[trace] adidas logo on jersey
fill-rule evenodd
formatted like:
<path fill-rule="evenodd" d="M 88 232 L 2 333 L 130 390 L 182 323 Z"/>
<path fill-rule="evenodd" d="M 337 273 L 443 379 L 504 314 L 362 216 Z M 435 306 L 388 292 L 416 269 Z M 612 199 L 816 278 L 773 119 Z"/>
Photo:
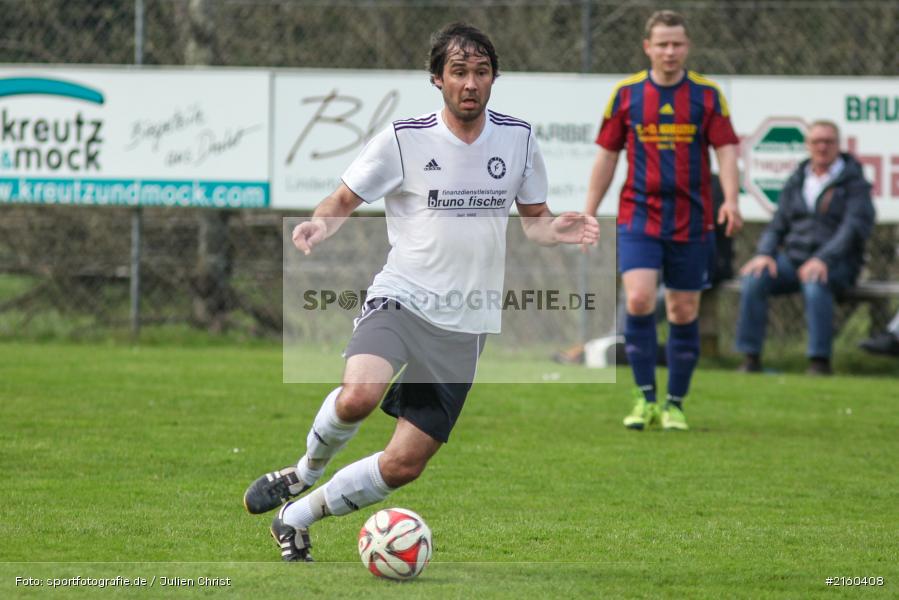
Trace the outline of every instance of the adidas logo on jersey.
<path fill-rule="evenodd" d="M 437 164 L 436 160 L 432 158 L 427 164 L 424 168 L 425 171 L 432 171 L 441 170 L 441 167 Z"/>
<path fill-rule="evenodd" d="M 669 114 L 674 114 L 674 110 L 670 103 L 666 103 L 659 111 L 660 114 L 671 115 Z"/>

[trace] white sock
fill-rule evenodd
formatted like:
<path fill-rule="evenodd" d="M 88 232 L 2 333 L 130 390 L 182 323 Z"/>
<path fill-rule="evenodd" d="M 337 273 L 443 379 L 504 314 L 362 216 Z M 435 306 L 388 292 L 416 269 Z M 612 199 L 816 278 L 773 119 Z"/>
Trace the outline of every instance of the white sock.
<path fill-rule="evenodd" d="M 378 463 L 379 458 L 384 452 L 379 452 L 349 465 L 338 471 L 330 481 L 323 487 L 324 497 L 329 513 L 335 515 L 344 515 L 385 499 L 393 489 L 386 485 L 382 477 Z"/>
<path fill-rule="evenodd" d="M 305 529 L 315 522 L 329 515 L 341 516 L 385 499 L 393 489 L 387 486 L 381 475 L 377 460 L 383 452 L 379 452 L 349 465 L 340 470 L 323 486 L 312 493 L 291 504 L 284 512 L 283 517 L 284 522 L 298 529 Z"/>
<path fill-rule="evenodd" d="M 326 504 L 324 500 L 324 487 L 320 487 L 309 494 L 287 506 L 283 513 L 282 520 L 289 525 L 297 529 L 306 529 L 313 523 L 329 515 Z"/>
<path fill-rule="evenodd" d="M 322 475 L 328 462 L 355 434 L 361 425 L 361 421 L 355 423 L 344 421 L 336 415 L 336 399 L 343 387 L 336 387 L 325 399 L 319 411 L 307 436 L 306 453 L 297 463 L 297 475 L 308 485 L 314 485 Z"/>

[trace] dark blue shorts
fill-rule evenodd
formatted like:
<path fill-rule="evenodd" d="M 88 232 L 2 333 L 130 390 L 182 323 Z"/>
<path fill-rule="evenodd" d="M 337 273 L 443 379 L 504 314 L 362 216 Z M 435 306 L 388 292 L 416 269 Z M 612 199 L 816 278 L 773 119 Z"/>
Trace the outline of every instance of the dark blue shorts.
<path fill-rule="evenodd" d="M 478 359 L 486 341 L 486 334 L 453 332 L 441 329 L 417 316 L 394 300 L 376 297 L 367 299 L 360 315 L 354 322 L 354 332 L 344 353 L 347 358 L 359 354 L 371 354 L 382 357 L 392 364 L 395 373 L 403 371 L 387 392 L 381 406 L 383 411 L 396 418 L 402 417 L 436 440 L 446 443 L 459 416 L 476 373 Z"/>
<path fill-rule="evenodd" d="M 715 238 L 713 232 L 707 232 L 705 240 L 698 242 L 678 242 L 656 238 L 640 233 L 629 232 L 619 228 L 617 236 L 619 269 L 621 273 L 637 268 L 660 270 L 663 283 L 667 289 L 681 291 L 700 291 L 711 287 L 711 276 L 715 261 Z"/>

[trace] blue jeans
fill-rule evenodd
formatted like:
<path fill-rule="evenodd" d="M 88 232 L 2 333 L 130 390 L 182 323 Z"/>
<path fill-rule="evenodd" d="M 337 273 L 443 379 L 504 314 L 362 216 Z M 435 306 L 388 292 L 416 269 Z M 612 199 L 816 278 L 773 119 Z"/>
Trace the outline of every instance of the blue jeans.
<path fill-rule="evenodd" d="M 766 271 L 757 277 L 751 275 L 743 276 L 736 346 L 739 352 L 746 354 L 761 354 L 765 336 L 769 296 L 803 292 L 808 335 L 807 356 L 829 358 L 832 352 L 834 295 L 852 286 L 856 276 L 854 270 L 842 264 L 828 269 L 828 280 L 826 284 L 818 282 L 801 282 L 797 274 L 797 267 L 785 256 L 781 254 L 776 256 L 777 276 L 773 277 Z"/>

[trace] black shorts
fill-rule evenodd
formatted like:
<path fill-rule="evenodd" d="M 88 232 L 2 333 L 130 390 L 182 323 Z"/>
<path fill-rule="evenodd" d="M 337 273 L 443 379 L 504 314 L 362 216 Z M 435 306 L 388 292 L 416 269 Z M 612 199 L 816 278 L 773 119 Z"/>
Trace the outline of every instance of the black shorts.
<path fill-rule="evenodd" d="M 355 322 L 353 334 L 344 353 L 345 358 L 360 354 L 372 354 L 387 359 L 400 375 L 387 392 L 381 406 L 383 411 L 396 418 L 403 417 L 434 439 L 446 443 L 458 417 L 475 376 L 478 359 L 486 341 L 486 334 L 477 334 L 454 332 L 438 328 L 391 299 L 370 297 L 363 306 L 362 312 Z"/>

